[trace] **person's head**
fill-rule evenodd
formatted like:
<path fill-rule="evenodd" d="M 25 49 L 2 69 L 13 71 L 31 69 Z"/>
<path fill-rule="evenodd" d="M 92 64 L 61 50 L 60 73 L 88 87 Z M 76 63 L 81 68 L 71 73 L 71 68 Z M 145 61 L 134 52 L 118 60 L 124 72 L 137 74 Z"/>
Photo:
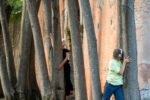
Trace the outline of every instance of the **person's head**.
<path fill-rule="evenodd" d="M 65 40 L 62 40 L 62 48 L 66 48 L 66 45 Z"/>
<path fill-rule="evenodd" d="M 119 61 L 120 60 L 121 60 L 123 56 L 123 52 L 122 49 L 115 49 L 113 53 L 113 58 Z"/>

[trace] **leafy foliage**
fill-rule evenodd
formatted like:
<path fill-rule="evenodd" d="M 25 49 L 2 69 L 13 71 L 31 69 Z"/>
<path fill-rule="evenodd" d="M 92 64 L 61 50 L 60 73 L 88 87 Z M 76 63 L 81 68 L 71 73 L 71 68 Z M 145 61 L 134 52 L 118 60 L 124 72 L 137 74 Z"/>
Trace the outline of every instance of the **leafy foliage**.
<path fill-rule="evenodd" d="M 23 0 L 7 0 L 6 3 L 6 7 L 10 7 L 11 9 L 10 21 L 12 21 L 19 18 L 20 16 L 21 18 L 22 8 Z"/>
<path fill-rule="evenodd" d="M 65 33 L 67 37 L 68 43 L 68 48 L 71 49 L 71 41 L 70 30 L 68 26 L 65 30 Z"/>

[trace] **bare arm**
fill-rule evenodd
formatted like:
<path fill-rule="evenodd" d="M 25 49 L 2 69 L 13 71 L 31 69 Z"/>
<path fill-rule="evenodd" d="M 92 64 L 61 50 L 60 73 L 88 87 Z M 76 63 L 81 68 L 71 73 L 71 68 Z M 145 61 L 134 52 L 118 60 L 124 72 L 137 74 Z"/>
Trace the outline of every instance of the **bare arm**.
<path fill-rule="evenodd" d="M 50 38 L 51 44 L 51 48 L 53 48 L 53 45 L 54 37 L 52 33 L 50 33 Z"/>
<path fill-rule="evenodd" d="M 131 59 L 129 57 L 127 58 L 123 61 L 123 63 L 122 67 L 119 73 L 117 74 L 123 75 L 125 68 L 127 63 L 131 61 Z"/>
<path fill-rule="evenodd" d="M 122 75 L 124 72 L 126 66 L 126 62 L 124 61 L 121 69 L 119 73 L 118 74 Z"/>
<path fill-rule="evenodd" d="M 70 53 L 69 51 L 66 55 L 66 57 L 58 67 L 57 69 L 58 71 L 62 69 L 63 68 L 65 63 L 66 63 L 69 58 L 70 54 Z"/>

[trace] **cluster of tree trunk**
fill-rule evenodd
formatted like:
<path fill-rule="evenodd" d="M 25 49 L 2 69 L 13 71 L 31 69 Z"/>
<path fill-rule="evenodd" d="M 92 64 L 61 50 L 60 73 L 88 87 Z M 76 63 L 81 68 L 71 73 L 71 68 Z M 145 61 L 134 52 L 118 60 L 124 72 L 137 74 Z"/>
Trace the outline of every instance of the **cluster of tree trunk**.
<path fill-rule="evenodd" d="M 138 86 L 138 77 L 137 79 L 138 74 L 137 69 L 138 69 L 137 64 L 137 52 L 136 35 L 135 23 L 134 10 L 134 0 L 121 0 L 120 2 L 119 0 L 120 16 L 120 37 L 120 48 L 122 48 L 124 52 L 124 56 L 127 57 L 131 57 L 132 59 L 131 63 L 127 64 L 127 66 L 125 70 L 124 77 L 124 87 L 123 85 L 124 99 L 127 100 L 140 100 L 140 94 Z"/>
<path fill-rule="evenodd" d="M 5 0 L 0 0 L 0 19 L 2 32 L 0 32 L 0 36 L 3 35 L 3 40 L 4 41 L 0 40 L 0 78 L 4 95 L 6 100 L 25 100 L 25 88 L 27 73 L 28 65 L 31 52 L 32 41 L 34 42 L 35 64 L 38 73 L 37 78 L 40 93 L 42 100 L 65 100 L 64 82 L 63 75 L 63 70 L 59 72 L 56 70 L 62 60 L 62 48 L 60 27 L 60 23 L 59 0 L 23 0 L 23 7 L 21 25 L 20 51 L 19 68 L 17 76 L 14 61 L 12 46 L 9 34 L 8 23 L 8 19 L 6 19 L 5 10 Z M 69 25 L 71 33 L 71 37 L 74 72 L 75 86 L 75 100 L 87 100 L 87 95 L 86 91 L 85 78 L 83 55 L 80 35 L 80 31 L 79 27 L 80 25 L 79 20 L 81 20 L 78 15 L 78 8 L 82 12 L 84 25 L 88 41 L 88 49 L 90 65 L 90 73 L 92 89 L 92 95 L 93 100 L 101 100 L 102 96 L 101 89 L 99 73 L 99 65 L 97 51 L 97 46 L 95 33 L 91 11 L 90 7 L 89 0 L 77 0 L 79 1 L 71 0 L 67 0 L 67 7 L 69 18 Z M 120 13 L 121 17 L 120 18 L 121 23 L 120 30 L 122 34 L 119 35 L 125 38 L 120 39 L 120 44 L 124 50 L 126 55 L 128 55 L 133 58 L 134 61 L 128 65 L 125 75 L 125 79 L 124 94 L 125 100 L 140 100 L 137 80 L 137 76 L 136 47 L 135 25 L 134 20 L 134 0 L 121 0 L 119 4 L 121 8 Z M 42 39 L 41 29 L 37 15 L 40 3 L 42 3 L 43 14 L 44 22 L 44 39 Z M 50 34 L 54 36 L 53 46 L 50 38 Z M 80 3 L 80 8 L 78 7 Z"/>

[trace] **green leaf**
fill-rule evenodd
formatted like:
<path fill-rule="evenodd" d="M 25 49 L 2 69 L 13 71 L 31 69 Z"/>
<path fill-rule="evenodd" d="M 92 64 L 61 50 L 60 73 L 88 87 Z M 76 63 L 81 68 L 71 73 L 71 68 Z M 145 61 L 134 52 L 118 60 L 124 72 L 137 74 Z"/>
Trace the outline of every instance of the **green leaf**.
<path fill-rule="evenodd" d="M 13 20 L 14 20 L 18 18 L 19 17 L 21 17 L 22 9 L 23 0 L 7 0 L 6 5 L 6 6 L 10 6 L 12 9 L 10 17 L 11 22 L 13 18 Z"/>

